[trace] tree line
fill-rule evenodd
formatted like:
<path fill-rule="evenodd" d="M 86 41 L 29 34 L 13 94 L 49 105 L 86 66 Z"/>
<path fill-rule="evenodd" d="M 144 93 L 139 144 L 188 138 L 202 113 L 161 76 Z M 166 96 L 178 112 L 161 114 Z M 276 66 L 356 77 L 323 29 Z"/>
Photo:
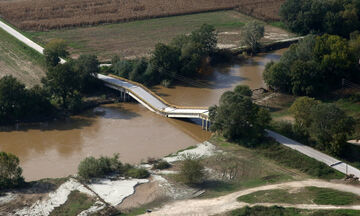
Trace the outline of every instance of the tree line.
<path fill-rule="evenodd" d="M 322 1 L 316 0 L 286 0 L 284 4 L 281 5 L 280 14 L 281 19 L 291 31 L 304 35 L 311 33 L 316 34 L 321 33 L 325 33 L 337 35 L 348 38 L 352 32 L 360 29 L 360 0 L 326 0 Z"/>
<path fill-rule="evenodd" d="M 271 62 L 267 64 L 263 76 L 265 83 L 271 88 L 282 92 L 296 95 L 319 96 L 341 87 L 342 79 L 355 80 L 360 80 L 360 69 L 359 65 L 360 53 L 360 33 L 354 32 L 349 40 L 336 35 L 325 34 L 321 36 L 309 35 L 297 43 L 290 46 L 289 50 L 285 52 L 278 63 Z"/>
<path fill-rule="evenodd" d="M 205 24 L 188 35 L 183 34 L 176 37 L 168 44 L 158 43 L 153 51 L 149 60 L 144 58 L 132 60 L 128 60 L 122 59 L 116 56 L 112 59 L 111 73 L 138 82 L 151 86 L 152 85 L 161 84 L 165 86 L 170 86 L 179 76 L 194 77 L 198 72 L 206 60 L 207 57 L 215 55 L 217 42 L 217 35 L 213 26 Z"/>
<path fill-rule="evenodd" d="M 76 60 L 70 60 L 64 64 L 60 64 L 60 57 L 66 58 L 68 55 L 64 41 L 59 40 L 55 40 L 47 44 L 44 50 L 47 71 L 45 76 L 42 80 L 42 86 L 38 85 L 31 88 L 27 88 L 15 78 L 11 76 L 5 76 L 0 79 L 0 124 L 11 124 L 18 121 L 34 121 L 48 118 L 56 115 L 60 112 L 76 112 L 80 110 L 83 104 L 82 99 L 83 95 L 97 88 L 93 88 L 99 85 L 95 77 L 99 70 L 99 63 L 96 56 L 92 55 L 82 55 Z"/>

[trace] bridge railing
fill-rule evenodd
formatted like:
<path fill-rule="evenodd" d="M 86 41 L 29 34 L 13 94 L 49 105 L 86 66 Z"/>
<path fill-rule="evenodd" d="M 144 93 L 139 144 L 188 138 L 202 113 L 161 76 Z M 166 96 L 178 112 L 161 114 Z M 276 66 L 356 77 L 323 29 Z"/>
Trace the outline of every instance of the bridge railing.
<path fill-rule="evenodd" d="M 151 90 L 142 84 L 134 81 L 129 80 L 125 78 L 117 76 L 112 74 L 108 74 L 108 76 L 127 82 L 140 87 L 142 88 L 156 98 L 166 105 L 173 108 L 180 109 L 202 109 L 207 110 L 208 108 L 209 107 L 205 107 L 187 106 L 180 106 L 172 104 L 168 102 L 161 97 L 159 96 Z"/>
<path fill-rule="evenodd" d="M 160 114 L 161 115 L 165 116 L 169 115 L 169 113 L 155 107 L 151 104 L 149 103 L 140 96 L 130 89 L 126 87 L 120 86 L 124 89 L 133 95 L 144 103 L 156 112 Z M 208 116 L 203 114 L 198 114 L 198 116 L 199 118 L 208 120 Z M 178 115 L 189 115 L 189 113 L 175 113 Z M 113 83 L 105 81 L 107 83 L 110 85 L 114 86 L 114 85 Z M 120 80 L 126 81 L 128 81 L 127 80 L 123 78 Z M 136 83 L 137 82 L 133 82 L 132 84 Z M 115 87 L 119 87 L 117 86 L 115 86 Z M 157 96 L 157 97 L 161 98 L 158 96 Z M 114 78 L 116 78 L 115 76 Z"/>

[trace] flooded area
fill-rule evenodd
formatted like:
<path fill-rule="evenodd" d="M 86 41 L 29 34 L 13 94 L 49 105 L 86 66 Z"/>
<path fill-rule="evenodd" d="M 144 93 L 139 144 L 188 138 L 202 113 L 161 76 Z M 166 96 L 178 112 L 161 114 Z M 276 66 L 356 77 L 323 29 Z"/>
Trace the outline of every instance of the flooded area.
<path fill-rule="evenodd" d="M 26 180 L 35 180 L 43 178 L 67 176 L 76 172 L 79 162 L 87 156 L 98 156 L 105 155 L 109 156 L 119 152 L 122 162 L 137 163 L 150 157 L 158 158 L 207 140 L 211 134 L 202 130 L 200 126 L 188 121 L 165 118 L 149 111 L 137 103 L 121 103 L 119 104 L 107 105 L 95 108 L 77 116 L 72 117 L 66 120 L 15 127 L 0 131 L 0 150 L 16 154 L 20 160 Z M 263 87 L 262 72 L 266 63 L 272 60 L 277 61 L 285 50 L 279 50 L 273 53 L 262 54 L 256 57 L 233 63 L 232 65 L 224 65 L 218 66 L 205 73 L 200 81 L 187 80 L 181 85 L 168 89 L 160 87 L 155 87 L 156 92 L 170 102 L 178 105 L 205 106 L 216 104 L 222 93 L 233 88 L 239 84 L 249 85 L 252 89 Z"/>
<path fill-rule="evenodd" d="M 153 87 L 155 92 L 156 92 L 166 100 L 171 103 L 176 105 L 191 106 L 210 106 L 218 103 L 220 96 L 226 91 L 234 89 L 235 86 L 240 84 L 247 85 L 252 89 L 266 87 L 262 77 L 262 73 L 267 63 L 271 61 L 278 61 L 282 54 L 288 49 L 281 49 L 270 53 L 262 53 L 254 57 L 236 61 L 231 64 L 219 65 L 204 72 L 200 79 L 195 81 L 190 79 L 182 80 L 175 86 L 171 88 L 167 88 L 160 86 Z"/>

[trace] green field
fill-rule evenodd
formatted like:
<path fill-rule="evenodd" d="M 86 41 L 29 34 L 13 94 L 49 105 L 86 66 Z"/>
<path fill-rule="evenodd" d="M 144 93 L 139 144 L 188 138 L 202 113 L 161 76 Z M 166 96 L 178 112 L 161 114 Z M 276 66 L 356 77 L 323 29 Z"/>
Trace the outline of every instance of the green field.
<path fill-rule="evenodd" d="M 92 27 L 77 28 L 64 30 L 56 30 L 45 32 L 26 32 L 27 35 L 41 44 L 46 44 L 50 39 L 59 38 L 66 40 L 70 46 L 73 57 L 77 56 L 84 53 L 90 53 L 98 55 L 100 60 L 109 60 L 115 54 L 127 57 L 146 56 L 156 43 L 160 42 L 167 43 L 176 35 L 188 33 L 205 23 L 214 25 L 219 32 L 219 44 L 228 44 L 239 45 L 241 28 L 250 20 L 254 19 L 234 11 L 219 11 L 217 12 L 212 12 L 152 19 L 136 21 L 124 23 L 100 25 Z M 270 32 L 280 34 L 289 34 L 284 30 L 267 24 L 266 32 Z"/>
<path fill-rule="evenodd" d="M 360 215 L 360 211 L 354 210 L 304 210 L 292 208 L 285 208 L 276 206 L 268 207 L 259 206 L 255 206 L 253 207 L 247 207 L 235 210 L 224 215 L 229 216 L 356 216 Z"/>
<path fill-rule="evenodd" d="M 330 205 L 345 205 L 360 204 L 360 198 L 356 195 L 351 193 L 338 191 L 333 189 L 313 187 L 304 187 L 306 188 L 295 189 L 294 191 L 283 189 L 279 189 L 260 191 L 245 195 L 238 198 L 238 201 L 244 202 L 252 204 L 257 203 L 276 203 L 299 204 L 307 204 Z"/>
<path fill-rule="evenodd" d="M 32 86 L 36 84 L 40 84 L 41 77 L 43 77 L 45 73 L 44 68 L 44 57 L 40 54 L 27 46 L 1 29 L 0 30 L 0 76 L 8 75 L 12 75 L 17 78 L 28 86 Z"/>

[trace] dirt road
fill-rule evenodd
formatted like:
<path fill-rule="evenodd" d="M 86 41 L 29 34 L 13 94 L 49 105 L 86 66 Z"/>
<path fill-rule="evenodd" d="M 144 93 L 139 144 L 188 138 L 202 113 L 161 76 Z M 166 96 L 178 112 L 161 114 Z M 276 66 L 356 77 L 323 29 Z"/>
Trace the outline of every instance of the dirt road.
<path fill-rule="evenodd" d="M 263 186 L 244 190 L 236 192 L 220 197 L 208 199 L 193 199 L 173 202 L 164 206 L 159 209 L 155 209 L 152 213 L 144 214 L 145 215 L 193 215 L 199 216 L 206 215 L 212 215 L 224 213 L 235 209 L 244 207 L 249 204 L 236 201 L 237 197 L 263 190 L 282 189 L 287 188 L 291 189 L 312 186 L 323 188 L 328 188 L 335 189 L 340 191 L 349 192 L 360 195 L 360 187 L 357 187 L 349 185 L 340 184 L 327 182 L 319 180 L 307 180 L 303 181 L 299 181 Z M 291 207 L 303 209 L 353 209 L 360 210 L 360 205 L 348 206 L 317 205 L 313 204 L 301 204 L 293 205 L 281 203 L 260 203 L 255 205 L 259 205 L 269 206 L 276 205 L 286 207 Z"/>

